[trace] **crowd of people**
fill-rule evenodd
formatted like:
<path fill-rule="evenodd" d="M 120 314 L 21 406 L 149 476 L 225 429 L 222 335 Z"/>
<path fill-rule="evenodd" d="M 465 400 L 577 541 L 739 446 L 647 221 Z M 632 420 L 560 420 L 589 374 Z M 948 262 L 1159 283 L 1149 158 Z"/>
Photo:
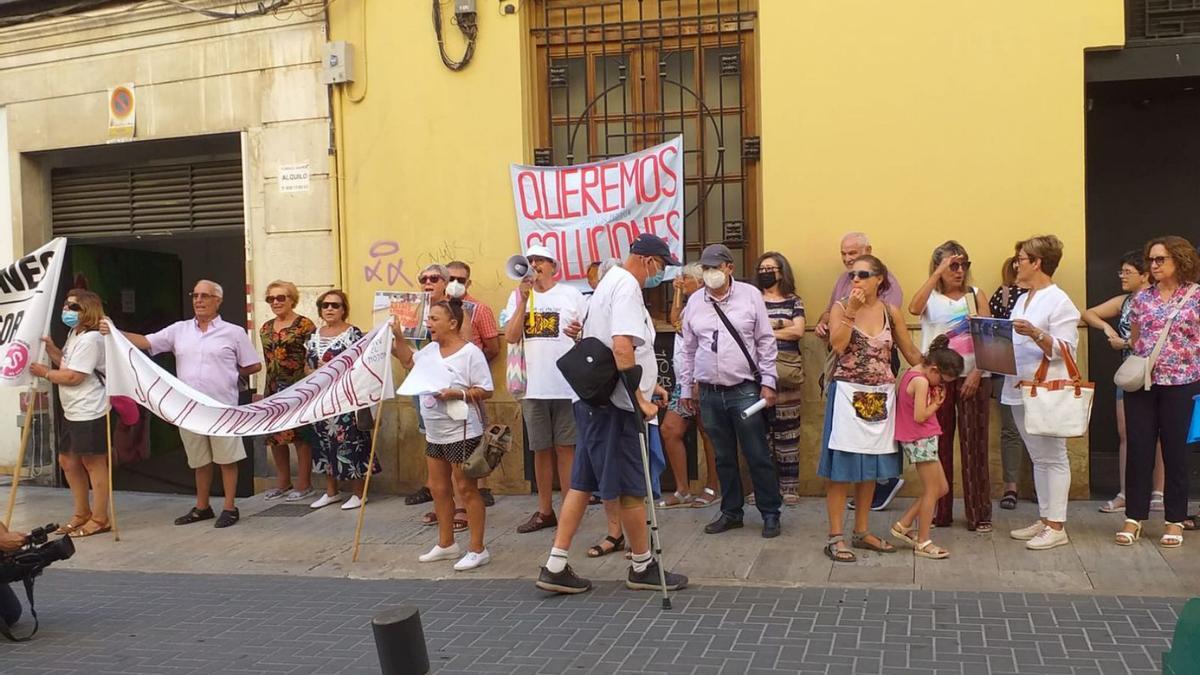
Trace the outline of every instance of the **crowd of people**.
<path fill-rule="evenodd" d="M 466 477 L 461 466 L 481 442 L 488 420 L 483 403 L 495 392 L 490 367 L 505 348 L 522 350 L 525 366 L 520 403 L 538 498 L 537 509 L 517 529 L 523 534 L 556 527 L 553 545 L 536 583 L 550 592 L 577 593 L 591 588 L 568 564 L 570 547 L 589 503 L 604 503 L 607 535 L 586 551 L 590 558 L 626 551 L 629 588 L 683 588 L 687 577 L 661 570 L 651 554 L 640 433 L 648 440 L 658 509 L 720 507 L 704 530 L 711 536 L 742 527 L 747 504 L 759 510 L 763 538 L 780 536 L 786 507 L 799 503 L 802 391 L 816 364 L 804 362 L 800 345 L 809 325 L 789 260 L 779 251 L 760 256 L 750 284 L 736 279 L 733 253 L 721 244 L 710 245 L 693 264 L 682 265 L 660 238 L 644 233 L 632 242 L 627 258 L 592 264 L 588 274 L 590 296 L 561 281 L 555 253 L 538 245 L 525 251 L 531 274 L 516 283 L 499 317 L 469 293 L 471 268 L 461 261 L 428 265 L 418 278 L 429 298 L 428 342 L 413 345 L 397 330 L 392 353 L 406 369 L 428 358 L 450 371 L 452 386 L 413 400 L 426 442 L 428 481 L 407 503 L 434 503 L 422 522 L 438 528 L 438 541 L 421 562 L 455 561 L 455 570 L 471 570 L 491 561 L 484 543 L 486 508 L 495 502 L 485 481 Z M 1152 510 L 1165 512 L 1161 546 L 1177 547 L 1200 520 L 1187 514 L 1187 428 L 1200 384 L 1200 262 L 1195 245 L 1178 236 L 1156 237 L 1120 260 L 1121 294 L 1083 313 L 1053 280 L 1063 258 L 1063 243 L 1051 234 L 1018 241 L 1001 270 L 1001 284 L 990 296 L 973 283 L 970 253 L 951 240 L 932 250 L 928 277 L 908 300 L 864 233 L 850 233 L 841 241 L 842 272 L 813 329 L 830 353 L 820 378 L 826 398 L 817 474 L 826 481 L 828 529 L 824 553 L 838 564 L 857 561 L 856 548 L 891 554 L 897 545 L 871 531 L 870 512 L 884 508 L 899 489 L 905 461 L 915 466 L 922 493 L 889 529 L 890 538 L 905 543 L 921 558 L 942 559 L 951 553 L 933 542 L 932 528 L 953 525 L 954 446 L 958 441 L 965 526 L 983 534 L 993 531 L 988 437 L 992 399 L 998 399 L 1004 489 L 999 508 L 1015 509 L 1021 457 L 1031 462 L 1040 519 L 1008 534 L 1036 551 L 1067 544 L 1067 501 L 1072 479 L 1065 438 L 1028 433 L 1020 385 L 1048 361 L 1050 379 L 1062 378 L 1078 344 L 1080 319 L 1103 333 L 1109 346 L 1145 363 L 1145 385 L 1118 391 L 1117 414 L 1121 453 L 1121 491 L 1100 509 L 1128 516 L 1114 543 L 1133 544 Z M 284 390 L 361 338 L 364 331 L 348 323 L 350 299 L 344 290 L 328 290 L 315 301 L 320 325 L 300 314 L 298 288 L 286 280 L 271 282 L 264 297 L 274 316 L 260 327 L 261 358 L 243 328 L 220 320 L 221 286 L 202 279 L 190 293 L 195 316 L 145 336 L 125 334 L 134 345 L 153 354 L 173 352 L 181 380 L 219 402 L 237 404 L 238 379 L 264 369 L 262 396 Z M 59 456 L 74 498 L 74 514 L 61 530 L 81 537 L 107 531 L 106 398 L 103 383 L 103 305 L 90 291 L 72 290 L 62 311 L 70 335 L 61 350 L 47 341 L 53 366 L 34 366 L 33 373 L 59 386 L 66 424 Z M 361 410 L 266 438 L 278 477 L 265 498 L 352 510 L 362 506 L 364 478 L 371 472 L 371 413 Z M 196 480 L 196 506 L 174 522 L 184 525 L 215 518 L 215 527 L 233 526 L 240 519 L 234 496 L 243 440 L 179 431 Z M 581 400 L 556 364 L 583 338 L 596 338 L 610 349 L 626 386 L 617 386 L 607 404 Z M 1011 320 L 1016 374 L 996 375 L 979 368 L 970 329 L 971 316 Z M 660 386 L 654 349 L 656 330 L 643 293 L 662 284 L 670 267 L 680 267 L 671 283 L 669 318 L 676 331 L 673 390 Z M 684 439 L 693 423 L 707 464 L 707 485 L 694 495 L 690 487 Z M 219 516 L 208 496 L 218 466 L 226 495 Z M 658 495 L 657 476 L 669 470 L 675 491 Z M 325 475 L 325 491 L 314 499 L 313 473 Z M 556 474 L 564 492 L 556 514 L 552 491 Z M 919 340 L 909 335 L 907 315 L 920 319 Z M 289 446 L 295 448 L 298 469 L 293 480 Z M 469 530 L 465 552 L 454 538 Z M 850 532 L 845 529 L 847 506 L 854 510 Z M 752 490 L 743 490 L 742 464 Z M 911 367 L 900 373 L 900 355 Z"/>

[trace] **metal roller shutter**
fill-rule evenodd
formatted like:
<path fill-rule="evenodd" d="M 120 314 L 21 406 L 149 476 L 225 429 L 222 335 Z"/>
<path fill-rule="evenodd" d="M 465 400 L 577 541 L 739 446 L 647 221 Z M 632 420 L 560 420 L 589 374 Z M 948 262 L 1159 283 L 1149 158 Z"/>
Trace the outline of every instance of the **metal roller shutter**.
<path fill-rule="evenodd" d="M 235 159 L 191 163 L 121 167 L 87 167 L 54 169 L 51 176 L 52 228 L 55 236 L 123 236 L 154 233 L 180 233 L 200 231 L 239 230 L 244 226 L 244 210 L 241 160 Z"/>

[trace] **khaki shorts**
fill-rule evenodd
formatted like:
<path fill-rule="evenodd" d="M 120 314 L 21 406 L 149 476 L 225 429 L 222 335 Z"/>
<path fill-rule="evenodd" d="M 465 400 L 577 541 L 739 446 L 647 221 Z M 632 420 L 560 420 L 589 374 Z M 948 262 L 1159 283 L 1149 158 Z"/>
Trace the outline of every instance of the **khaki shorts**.
<path fill-rule="evenodd" d="M 233 464 L 247 457 L 241 437 L 233 437 L 209 436 L 193 433 L 180 427 L 179 431 L 190 468 L 197 469 L 211 463 L 220 465 Z"/>
<path fill-rule="evenodd" d="M 576 427 L 573 407 L 571 401 L 566 399 L 522 399 L 521 404 L 525 427 L 526 438 L 529 449 L 535 452 L 560 447 L 574 446 L 576 442 Z"/>

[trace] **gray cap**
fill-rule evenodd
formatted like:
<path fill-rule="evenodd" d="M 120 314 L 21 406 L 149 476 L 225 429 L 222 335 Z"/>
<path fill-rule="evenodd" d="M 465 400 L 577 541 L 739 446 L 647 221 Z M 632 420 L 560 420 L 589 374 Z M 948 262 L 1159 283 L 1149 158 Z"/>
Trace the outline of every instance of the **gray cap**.
<path fill-rule="evenodd" d="M 722 244 L 712 244 L 704 249 L 699 259 L 699 264 L 705 267 L 717 267 L 723 264 L 733 264 L 733 258 L 730 249 Z"/>

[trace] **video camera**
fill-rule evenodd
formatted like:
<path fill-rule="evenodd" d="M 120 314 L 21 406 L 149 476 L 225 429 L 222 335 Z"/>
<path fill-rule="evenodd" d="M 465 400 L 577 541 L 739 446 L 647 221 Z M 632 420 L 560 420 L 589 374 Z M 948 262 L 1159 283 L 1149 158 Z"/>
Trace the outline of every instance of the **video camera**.
<path fill-rule="evenodd" d="M 0 585 L 19 581 L 23 582 L 30 608 L 30 612 L 35 622 L 33 630 L 26 638 L 16 638 L 0 621 L 0 634 L 15 642 L 27 641 L 36 634 L 38 627 L 37 615 L 33 601 L 33 587 L 35 578 L 47 567 L 55 562 L 68 559 L 75 553 L 75 547 L 69 536 L 65 535 L 58 539 L 50 541 L 49 536 L 60 527 L 56 524 L 48 524 L 30 532 L 24 545 L 19 550 L 11 552 L 0 552 Z"/>

